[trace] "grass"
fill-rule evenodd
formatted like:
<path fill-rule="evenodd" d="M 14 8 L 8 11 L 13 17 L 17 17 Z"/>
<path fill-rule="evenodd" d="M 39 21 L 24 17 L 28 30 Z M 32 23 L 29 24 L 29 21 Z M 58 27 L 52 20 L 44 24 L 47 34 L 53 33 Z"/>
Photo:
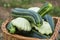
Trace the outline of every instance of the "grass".
<path fill-rule="evenodd" d="M 59 6 L 55 6 L 51 13 L 49 13 L 53 16 L 57 16 L 60 17 L 60 7 Z"/>
<path fill-rule="evenodd" d="M 27 5 L 34 4 L 34 3 L 44 3 L 45 2 L 45 0 L 8 0 L 8 1 L 4 1 L 4 0 L 2 1 L 2 0 L 0 1 L 0 4 L 1 6 L 9 8 L 8 7 L 13 7 L 14 8 L 14 7 L 23 7 L 24 8 L 25 7 L 28 8 L 29 6 Z M 23 7 L 23 6 L 25 6 Z M 26 6 L 27 6 L 27 7 Z"/>

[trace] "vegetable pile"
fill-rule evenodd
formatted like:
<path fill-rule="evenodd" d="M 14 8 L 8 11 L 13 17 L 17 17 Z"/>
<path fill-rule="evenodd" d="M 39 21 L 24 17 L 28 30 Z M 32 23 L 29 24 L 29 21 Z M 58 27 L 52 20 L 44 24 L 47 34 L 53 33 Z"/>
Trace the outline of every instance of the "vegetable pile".
<path fill-rule="evenodd" d="M 37 7 L 32 7 L 27 9 L 19 8 L 15 8 L 11 10 L 13 12 L 11 14 L 13 18 L 13 20 L 12 20 L 8 23 L 7 28 L 8 32 L 12 34 L 17 34 L 29 37 L 42 38 L 50 38 L 51 36 L 54 32 L 55 26 L 54 21 L 52 17 L 53 16 L 51 16 L 48 14 L 51 10 L 52 12 L 53 7 L 51 3 L 45 3 L 41 8 Z"/>

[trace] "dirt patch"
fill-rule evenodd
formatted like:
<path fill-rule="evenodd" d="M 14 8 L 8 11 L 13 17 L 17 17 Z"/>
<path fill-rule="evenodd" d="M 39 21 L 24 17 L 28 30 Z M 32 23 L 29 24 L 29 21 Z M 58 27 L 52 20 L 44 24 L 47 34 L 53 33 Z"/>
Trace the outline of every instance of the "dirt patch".
<path fill-rule="evenodd" d="M 10 16 L 9 11 L 8 9 L 1 7 L 0 8 L 0 18 L 4 20 Z"/>

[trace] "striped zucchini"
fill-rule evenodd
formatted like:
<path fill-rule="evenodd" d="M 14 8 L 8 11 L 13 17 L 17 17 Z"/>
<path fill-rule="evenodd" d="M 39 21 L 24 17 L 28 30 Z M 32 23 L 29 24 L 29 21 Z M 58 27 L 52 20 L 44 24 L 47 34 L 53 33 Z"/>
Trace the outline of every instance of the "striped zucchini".
<path fill-rule="evenodd" d="M 28 19 L 31 23 L 35 23 L 36 25 L 36 23 L 33 17 L 26 15 L 19 15 L 11 14 L 14 18 L 21 17 Z"/>
<path fill-rule="evenodd" d="M 38 26 L 38 27 L 41 26 L 43 22 L 42 22 L 42 19 L 41 16 L 37 13 L 33 11 L 27 10 L 27 9 L 18 8 L 16 9 L 16 8 L 15 9 L 12 9 L 12 14 L 14 14 L 14 15 L 21 15 L 24 16 L 25 18 L 34 18 L 34 24 L 37 26 Z M 26 17 L 27 15 L 28 17 Z M 13 15 L 12 15 L 13 16 Z M 20 17 L 20 16 L 19 17 Z M 31 20 L 31 19 L 30 20 Z M 33 19 L 32 20 L 33 20 Z"/>
<path fill-rule="evenodd" d="M 38 12 L 42 17 L 52 10 L 53 8 L 52 4 L 50 3 L 45 3 L 40 9 Z"/>

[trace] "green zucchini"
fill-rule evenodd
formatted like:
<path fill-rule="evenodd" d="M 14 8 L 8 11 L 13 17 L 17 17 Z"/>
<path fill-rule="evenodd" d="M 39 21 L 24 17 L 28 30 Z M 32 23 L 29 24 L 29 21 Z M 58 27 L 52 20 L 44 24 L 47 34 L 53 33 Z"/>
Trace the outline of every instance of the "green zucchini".
<path fill-rule="evenodd" d="M 52 4 L 50 3 L 45 3 L 40 9 L 38 12 L 42 17 L 52 10 L 53 8 Z"/>
<path fill-rule="evenodd" d="M 11 14 L 14 18 L 21 17 L 28 19 L 31 23 L 36 23 L 33 17 L 26 15 L 19 15 Z"/>
<path fill-rule="evenodd" d="M 32 18 L 30 17 L 34 18 L 34 24 L 38 26 L 38 27 L 42 25 L 43 21 L 42 23 L 42 19 L 41 16 L 37 13 L 33 11 L 32 11 L 25 9 L 19 8 L 17 9 L 12 9 L 12 14 L 16 15 L 21 15 L 27 17 L 25 16 L 29 16 L 28 19 L 29 17 Z M 12 16 L 13 16 L 14 15 L 12 15 Z M 19 17 L 20 17 L 21 16 L 19 16 Z M 31 20 L 31 19 L 30 18 L 30 20 Z"/>
<path fill-rule="evenodd" d="M 33 37 L 42 38 L 43 39 L 50 38 L 49 34 L 48 36 L 46 35 L 44 35 L 35 30 L 32 30 L 32 33 L 30 35 Z"/>
<path fill-rule="evenodd" d="M 8 22 L 7 29 L 9 32 L 10 33 L 14 34 L 16 31 L 16 27 L 13 26 L 11 22 L 9 24 Z"/>
<path fill-rule="evenodd" d="M 44 20 L 48 22 L 50 25 L 53 32 L 55 27 L 55 26 L 53 18 L 49 15 L 47 14 L 43 17 L 44 19 Z"/>

